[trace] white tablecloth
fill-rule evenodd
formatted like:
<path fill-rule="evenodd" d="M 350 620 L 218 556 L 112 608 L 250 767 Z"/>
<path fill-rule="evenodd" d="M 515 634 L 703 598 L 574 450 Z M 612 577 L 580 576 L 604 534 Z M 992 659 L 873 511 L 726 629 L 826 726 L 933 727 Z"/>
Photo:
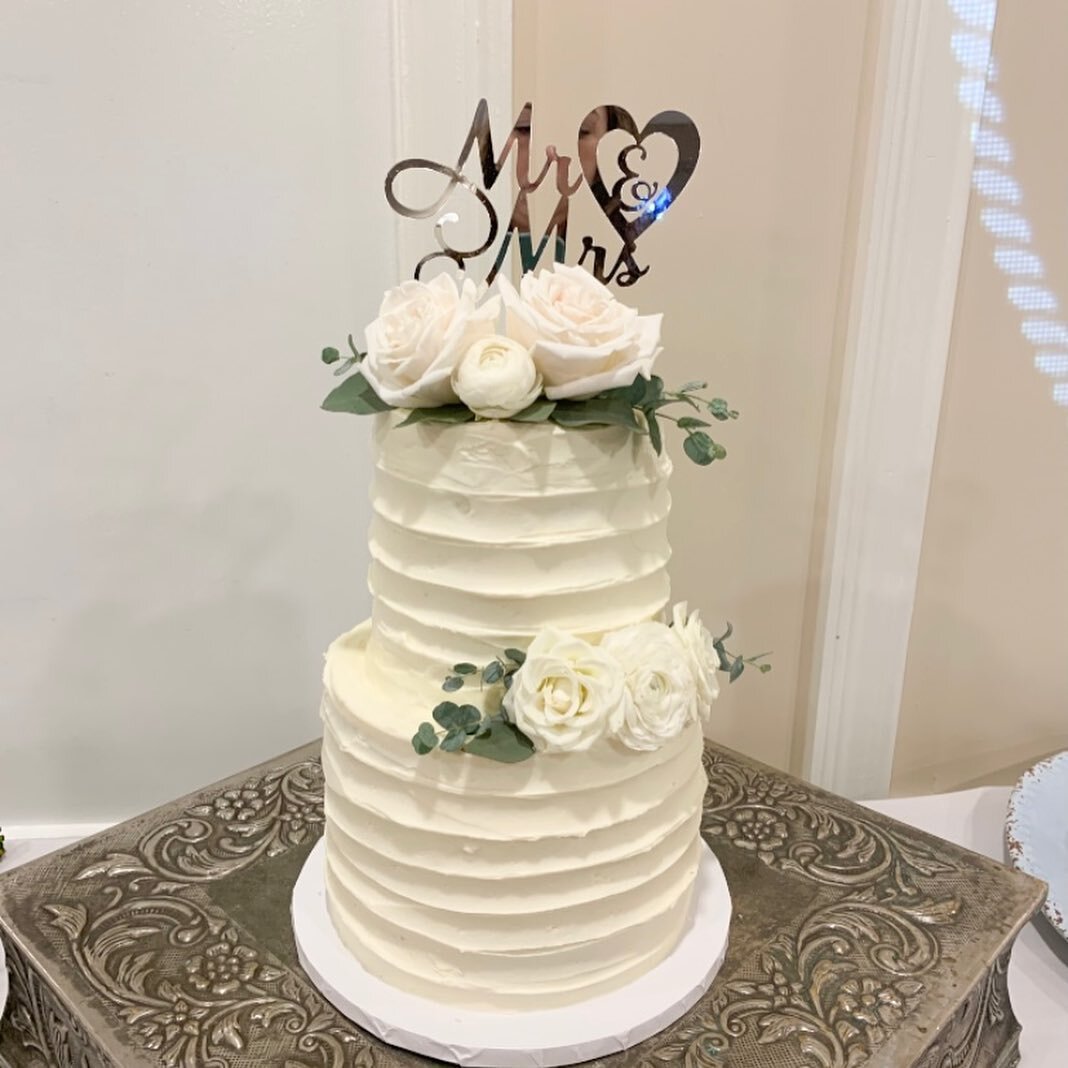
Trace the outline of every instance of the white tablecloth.
<path fill-rule="evenodd" d="M 1021 1068 L 1064 1068 L 1068 1063 L 1068 944 L 1040 917 L 1023 931 L 1016 944 L 1009 971 L 1009 989 L 1014 1010 L 1023 1027 Z M 1010 790 L 1006 788 L 986 788 L 949 794 L 869 802 L 870 808 L 1004 863 L 1003 827 Z M 68 844 L 70 839 L 11 842 L 8 855 L 0 863 L 1 872 Z"/>
<path fill-rule="evenodd" d="M 1008 981 L 1013 1009 L 1022 1026 L 1021 1068 L 1064 1068 L 1068 1063 L 1068 945 L 1041 916 L 1021 932 L 1011 960 Z M 1007 864 L 1003 831 L 1010 789 L 993 787 L 940 795 L 869 802 L 872 809 Z"/>

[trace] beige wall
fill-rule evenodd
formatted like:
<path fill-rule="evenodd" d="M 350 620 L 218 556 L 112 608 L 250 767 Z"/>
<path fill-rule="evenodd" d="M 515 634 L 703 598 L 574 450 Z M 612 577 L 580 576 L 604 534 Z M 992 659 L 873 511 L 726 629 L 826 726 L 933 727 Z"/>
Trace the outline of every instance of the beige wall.
<path fill-rule="evenodd" d="M 898 794 L 938 791 L 989 782 L 1011 782 L 1029 762 L 1068 745 L 1068 409 L 1054 402 L 1052 380 L 1035 369 L 1036 354 L 1058 351 L 1055 345 L 1030 342 L 1020 330 L 1026 318 L 1062 323 L 1068 302 L 1068 145 L 1062 109 L 1068 97 L 1068 9 L 1058 0 L 1000 5 L 993 43 L 997 77 L 991 88 L 1003 109 L 991 108 L 985 131 L 1003 136 L 1013 153 L 991 138 L 978 142 L 1003 159 L 978 159 L 977 166 L 1005 172 L 1019 184 L 1019 204 L 998 201 L 979 190 L 973 191 L 909 650 L 892 788 Z M 1033 239 L 1023 242 L 995 237 L 984 224 L 984 209 L 1007 207 L 1027 218 Z M 1045 264 L 1045 279 L 1009 276 L 994 263 L 997 246 L 1036 253 Z M 1009 285 L 1038 285 L 1058 297 L 1058 309 L 1047 316 L 1019 309 L 1007 297 Z"/>
<path fill-rule="evenodd" d="M 663 310 L 666 350 L 658 370 L 670 383 L 706 377 L 743 415 L 718 435 L 731 453 L 724 464 L 700 470 L 687 461 L 674 437 L 673 581 L 676 596 L 702 607 L 708 618 L 735 622 L 739 650 L 774 650 L 772 674 L 743 678 L 721 698 L 713 731 L 722 742 L 783 767 L 790 763 L 806 681 L 801 675 L 806 620 L 811 606 L 810 552 L 823 531 L 816 518 L 824 433 L 839 377 L 834 355 L 838 287 L 847 236 L 852 167 L 864 77 L 868 5 L 849 0 L 802 4 L 744 4 L 731 0 L 692 0 L 655 9 L 634 0 L 516 0 L 516 103 L 533 100 L 535 151 L 549 142 L 571 152 L 576 126 L 591 106 L 611 102 L 629 108 L 639 125 L 661 108 L 678 108 L 694 118 L 703 136 L 702 163 L 675 207 L 640 240 L 639 257 L 652 271 L 623 296 L 647 312 Z M 579 236 L 598 225 L 591 197 L 584 215 L 572 216 L 569 262 L 575 262 Z M 551 193 L 534 223 L 545 221 Z"/>

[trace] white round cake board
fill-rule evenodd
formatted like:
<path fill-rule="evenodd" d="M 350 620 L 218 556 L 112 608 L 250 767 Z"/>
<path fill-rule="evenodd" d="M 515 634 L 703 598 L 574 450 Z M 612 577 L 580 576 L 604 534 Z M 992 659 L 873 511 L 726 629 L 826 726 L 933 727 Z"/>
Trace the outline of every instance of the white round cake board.
<path fill-rule="evenodd" d="M 402 991 L 369 974 L 343 944 L 330 919 L 326 902 L 324 871 L 325 840 L 320 840 L 306 862 L 293 890 L 292 909 L 295 939 L 300 962 L 319 990 L 343 1015 L 385 1042 L 426 1056 L 463 1065 L 523 1068 L 566 1065 L 620 1052 L 664 1029 L 687 1012 L 708 989 L 726 954 L 732 902 L 722 870 L 712 851 L 703 842 L 690 919 L 676 949 L 656 967 L 622 989 L 561 1008 L 506 1014 L 464 1010 Z"/>

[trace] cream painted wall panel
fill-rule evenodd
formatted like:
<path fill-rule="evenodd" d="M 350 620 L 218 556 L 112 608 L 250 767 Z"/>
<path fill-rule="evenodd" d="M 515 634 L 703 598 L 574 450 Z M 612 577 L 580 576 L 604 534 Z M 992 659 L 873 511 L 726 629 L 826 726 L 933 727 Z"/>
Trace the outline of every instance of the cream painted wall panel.
<path fill-rule="evenodd" d="M 659 370 L 671 382 L 704 377 L 743 414 L 738 422 L 715 432 L 731 453 L 724 464 L 699 470 L 687 461 L 674 434 L 673 589 L 715 620 L 730 618 L 738 627 L 737 647 L 750 653 L 774 649 L 774 672 L 745 678 L 723 694 L 712 731 L 719 740 L 780 766 L 787 766 L 805 696 L 799 675 L 811 584 L 810 555 L 813 539 L 823 537 L 815 516 L 828 403 L 839 389 L 834 331 L 856 137 L 865 59 L 867 4 L 838 0 L 803 5 L 697 0 L 654 10 L 633 0 L 518 0 L 515 11 L 515 101 L 534 100 L 535 151 L 550 143 L 573 154 L 574 132 L 589 106 L 609 102 L 627 106 L 640 126 L 660 108 L 678 108 L 694 118 L 703 136 L 703 159 L 677 204 L 639 242 L 639 259 L 651 272 L 622 296 L 647 312 L 664 311 L 665 350 Z M 607 235 L 589 195 L 569 222 L 569 262 L 575 261 L 582 233 Z M 544 224 L 554 197 L 542 191 L 535 225 Z"/>
<path fill-rule="evenodd" d="M 317 361 L 317 350 L 373 316 L 381 291 L 395 276 L 392 227 L 380 189 L 391 160 L 389 30 L 386 4 L 161 2 L 83 4 L 8 0 L 0 10 L 0 327 L 6 365 L 0 408 L 4 439 L 0 465 L 0 738 L 0 822 L 104 820 L 128 814 L 316 736 L 321 652 L 332 637 L 366 613 L 366 426 L 317 411 L 331 378 Z"/>
<path fill-rule="evenodd" d="M 993 782 L 1010 783 L 1031 761 L 1068 746 L 1068 411 L 1055 401 L 1056 381 L 1036 370 L 1036 356 L 1057 351 L 1025 322 L 1062 322 L 1068 305 L 1068 138 L 1063 121 L 1063 102 L 1068 99 L 1068 71 L 1062 61 L 1068 42 L 1068 11 L 1056 0 L 1035 0 L 1035 4 L 1000 4 L 994 38 L 995 77 L 990 87 L 973 192 L 906 672 L 892 787 L 897 794 L 939 791 Z M 998 238 L 989 230 L 992 209 L 1012 212 L 1028 224 Z M 1017 306 L 1047 299 L 1008 288 L 1025 286 L 1044 289 L 1058 306 L 1038 311 Z"/>

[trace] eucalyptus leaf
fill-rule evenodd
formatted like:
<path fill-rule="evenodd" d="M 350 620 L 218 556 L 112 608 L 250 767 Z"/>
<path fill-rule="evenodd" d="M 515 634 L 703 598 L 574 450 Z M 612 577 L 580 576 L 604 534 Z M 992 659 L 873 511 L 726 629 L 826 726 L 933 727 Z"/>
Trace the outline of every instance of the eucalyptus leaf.
<path fill-rule="evenodd" d="M 505 657 L 514 663 L 521 666 L 526 661 L 526 653 L 522 650 L 514 648 L 505 648 L 504 653 Z"/>
<path fill-rule="evenodd" d="M 503 665 L 497 660 L 495 660 L 484 668 L 483 673 L 483 681 L 488 684 L 492 684 L 500 681 L 504 673 Z"/>
<path fill-rule="evenodd" d="M 699 381 L 688 381 L 679 388 L 678 392 L 683 393 L 688 393 L 702 390 L 708 388 L 708 383 Z"/>
<path fill-rule="evenodd" d="M 733 683 L 743 672 L 745 668 L 745 662 L 739 655 L 735 660 L 730 669 L 729 674 L 729 683 Z"/>
<path fill-rule="evenodd" d="M 763 664 L 757 665 L 758 669 L 762 674 L 766 674 L 772 670 L 772 665 L 769 663 L 765 663 Z"/>
<path fill-rule="evenodd" d="M 425 755 L 437 747 L 438 743 L 438 736 L 431 723 L 426 722 L 422 722 L 412 740 L 413 748 L 421 755 Z"/>
<path fill-rule="evenodd" d="M 447 692 L 454 692 L 460 689 L 464 686 L 464 679 L 459 676 L 448 676 L 442 684 L 442 689 Z"/>
<path fill-rule="evenodd" d="M 625 388 L 624 395 L 625 399 L 633 406 L 641 406 L 649 396 L 650 380 L 639 374 L 629 386 Z"/>
<path fill-rule="evenodd" d="M 684 430 L 701 428 L 711 426 L 708 422 L 698 418 L 689 416 L 683 416 L 676 421 L 679 428 Z"/>
<path fill-rule="evenodd" d="M 471 675 L 476 673 L 478 669 L 474 664 L 466 662 L 453 665 L 453 672 L 458 675 Z"/>
<path fill-rule="evenodd" d="M 455 729 L 449 731 L 441 742 L 439 747 L 446 752 L 455 752 L 463 748 L 468 739 L 466 732 L 461 729 Z"/>
<path fill-rule="evenodd" d="M 684 442 L 684 450 L 687 456 L 694 462 L 703 466 L 711 464 L 715 458 L 711 448 L 712 444 L 711 439 L 699 430 L 688 435 Z"/>
<path fill-rule="evenodd" d="M 460 707 L 455 702 L 449 701 L 443 701 L 436 706 L 432 713 L 434 720 L 446 729 L 450 729 L 456 726 L 460 720 Z"/>
<path fill-rule="evenodd" d="M 646 413 L 646 419 L 650 440 L 658 456 L 662 453 L 663 447 L 661 431 L 659 423 L 656 416 L 651 410 Z"/>
<path fill-rule="evenodd" d="M 551 416 L 552 421 L 563 427 L 576 427 L 592 425 L 621 425 L 640 433 L 643 429 L 636 416 L 633 407 L 625 401 L 593 398 L 583 401 L 562 401 L 558 403 Z"/>
<path fill-rule="evenodd" d="M 661 376 L 653 375 L 648 379 L 642 404 L 644 406 L 660 401 L 664 394 L 664 384 Z"/>
<path fill-rule="evenodd" d="M 334 347 L 323 347 L 321 354 L 321 359 L 324 364 L 330 365 L 339 361 L 341 357 L 338 349 Z"/>
<path fill-rule="evenodd" d="M 718 421 L 724 421 L 732 417 L 728 402 L 721 398 L 713 398 L 707 405 L 709 411 Z"/>
<path fill-rule="evenodd" d="M 467 728 L 473 726 L 477 727 L 482 717 L 480 710 L 475 706 L 470 704 L 466 704 L 458 707 L 456 721 L 456 725 L 460 727 Z"/>
<path fill-rule="evenodd" d="M 539 398 L 529 406 L 511 417 L 512 421 L 527 422 L 542 422 L 548 420 L 556 407 L 556 402 L 545 398 Z"/>
<path fill-rule="evenodd" d="M 733 634 L 733 627 L 730 621 L 726 621 L 726 628 L 722 636 L 720 636 L 719 641 L 726 642 Z"/>
<path fill-rule="evenodd" d="M 408 415 L 397 427 L 403 427 L 427 422 L 447 424 L 459 424 L 474 421 L 476 414 L 464 405 L 446 405 L 444 406 L 411 409 Z"/>
<path fill-rule="evenodd" d="M 357 414 L 369 414 L 389 410 L 393 407 L 381 400 L 374 391 L 370 384 L 359 371 L 344 380 L 328 394 L 321 406 L 325 411 L 341 412 Z"/>
<path fill-rule="evenodd" d="M 493 718 L 488 721 L 490 730 L 467 741 L 466 751 L 471 754 L 504 763 L 515 763 L 527 759 L 535 753 L 533 743 L 514 725 L 502 719 Z"/>

